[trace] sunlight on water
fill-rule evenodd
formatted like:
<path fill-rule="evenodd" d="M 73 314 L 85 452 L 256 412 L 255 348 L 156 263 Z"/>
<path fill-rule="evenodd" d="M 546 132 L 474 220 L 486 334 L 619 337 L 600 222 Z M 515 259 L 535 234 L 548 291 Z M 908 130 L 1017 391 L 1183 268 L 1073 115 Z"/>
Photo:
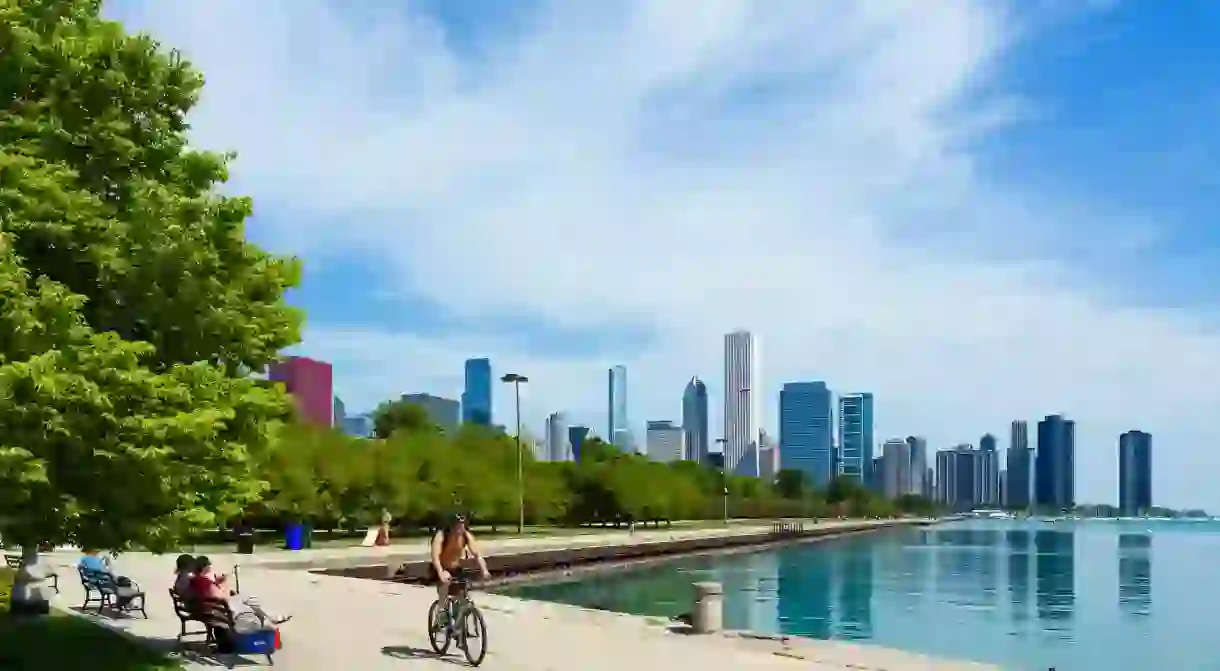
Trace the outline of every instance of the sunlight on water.
<path fill-rule="evenodd" d="M 955 658 L 980 660 L 1018 669 L 1094 669 L 1127 670 L 1220 668 L 1214 658 L 1214 605 L 1220 603 L 1220 584 L 1211 568 L 1220 564 L 1220 523 L 1125 521 L 1042 522 L 997 520 L 960 522 L 924 529 L 899 530 L 753 553 L 691 558 L 584 578 L 572 583 L 518 586 L 510 594 L 637 614 L 675 616 L 690 611 L 691 582 L 714 579 L 726 587 L 725 621 L 729 628 L 861 641 Z"/>

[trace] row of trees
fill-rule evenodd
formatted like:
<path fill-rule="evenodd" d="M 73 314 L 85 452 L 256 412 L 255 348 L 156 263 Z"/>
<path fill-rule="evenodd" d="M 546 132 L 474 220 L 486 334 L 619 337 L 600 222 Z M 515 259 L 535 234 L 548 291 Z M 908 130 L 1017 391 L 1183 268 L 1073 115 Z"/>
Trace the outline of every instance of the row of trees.
<path fill-rule="evenodd" d="M 692 462 L 659 463 L 591 438 L 582 445 L 580 459 L 574 462 L 539 462 L 526 450 L 522 453 L 521 477 L 524 487 L 518 487 L 518 457 L 514 439 L 497 429 L 467 425 L 449 434 L 432 425 L 421 408 L 400 401 L 383 405 L 373 416 L 377 439 L 363 439 L 297 424 L 287 425 L 264 467 L 268 494 L 250 511 L 259 517 L 310 519 L 324 525 L 360 527 L 377 519 L 387 509 L 402 523 L 426 525 L 447 512 L 462 511 L 488 525 L 517 521 L 521 492 L 528 524 L 604 524 L 721 517 L 727 514 L 734 517 L 824 516 L 886 516 L 900 512 L 931 512 L 926 502 L 913 496 L 894 502 L 884 501 L 849 480 L 836 481 L 824 491 L 815 490 L 800 471 L 781 471 L 774 485 L 753 477 L 723 476 L 720 472 Z"/>

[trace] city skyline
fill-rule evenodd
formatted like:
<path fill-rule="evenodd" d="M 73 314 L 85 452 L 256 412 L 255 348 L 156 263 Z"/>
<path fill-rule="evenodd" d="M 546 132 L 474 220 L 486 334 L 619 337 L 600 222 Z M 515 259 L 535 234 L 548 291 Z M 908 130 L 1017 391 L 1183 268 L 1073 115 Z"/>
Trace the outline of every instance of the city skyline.
<path fill-rule="evenodd" d="M 939 447 L 1061 410 L 1077 420 L 1078 499 L 1109 498 L 1117 465 L 1115 437 L 1135 425 L 1157 437 L 1155 489 L 1174 505 L 1220 506 L 1210 475 L 1220 467 L 1220 456 L 1207 448 L 1219 432 L 1220 308 L 1207 281 L 1220 247 L 1214 233 L 1213 140 L 1196 132 L 1214 116 L 1202 95 L 1218 77 L 1205 66 L 1216 46 L 1197 30 L 1197 3 L 936 3 L 935 10 L 912 12 L 902 3 L 847 3 L 842 12 L 820 13 L 799 2 L 761 11 L 746 3 L 695 22 L 683 7 L 658 12 L 649 2 L 592 7 L 531 3 L 515 21 L 484 3 L 410 3 L 402 8 L 340 6 L 296 13 L 293 23 L 265 3 L 186 3 L 176 12 L 148 0 L 109 0 L 103 12 L 176 48 L 208 75 L 207 96 L 188 116 L 192 144 L 235 154 L 226 190 L 254 199 L 247 233 L 270 251 L 300 257 L 304 279 L 289 297 L 307 316 L 298 352 L 334 363 L 339 394 L 352 409 L 419 389 L 459 399 L 464 359 L 487 355 L 497 371 L 529 374 L 522 409 L 535 433 L 555 408 L 603 432 L 604 370 L 617 363 L 631 370 L 630 414 L 635 432 L 649 419 L 678 418 L 676 397 L 693 374 L 709 382 L 712 427 L 721 425 L 721 334 L 745 326 L 765 339 L 762 423 L 775 436 L 779 387 L 786 381 L 827 380 L 835 390 L 871 390 L 878 400 L 877 438 L 920 433 Z M 329 48 L 322 64 L 295 53 L 301 31 Z M 1152 57 L 1176 64 L 1161 77 L 1132 77 Z M 499 423 L 512 415 L 511 393 L 492 398 Z M 1148 351 L 1172 351 L 1191 366 L 1165 365 Z M 350 72 L 359 71 L 379 86 L 360 86 Z M 1085 45 L 1089 58 L 1061 58 Z M 604 84 L 589 92 L 590 71 Z"/>

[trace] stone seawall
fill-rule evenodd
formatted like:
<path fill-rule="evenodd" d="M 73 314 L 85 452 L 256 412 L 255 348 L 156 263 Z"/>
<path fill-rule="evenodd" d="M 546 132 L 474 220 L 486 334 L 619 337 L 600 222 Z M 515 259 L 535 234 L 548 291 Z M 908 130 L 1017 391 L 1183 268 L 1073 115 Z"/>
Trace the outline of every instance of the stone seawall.
<path fill-rule="evenodd" d="M 523 548 L 490 548 L 485 551 L 485 559 L 493 577 L 485 586 L 490 587 L 507 583 L 539 578 L 555 573 L 580 572 L 703 553 L 734 551 L 754 551 L 772 546 L 932 523 L 927 520 L 879 520 L 875 521 L 843 522 L 804 525 L 794 522 L 774 524 L 770 528 L 744 532 L 710 533 L 696 537 L 618 542 L 613 542 L 584 546 L 537 549 Z M 366 565 L 318 568 L 315 572 L 330 575 L 368 579 L 415 583 L 424 582 L 428 573 L 429 561 L 426 554 L 394 561 Z"/>

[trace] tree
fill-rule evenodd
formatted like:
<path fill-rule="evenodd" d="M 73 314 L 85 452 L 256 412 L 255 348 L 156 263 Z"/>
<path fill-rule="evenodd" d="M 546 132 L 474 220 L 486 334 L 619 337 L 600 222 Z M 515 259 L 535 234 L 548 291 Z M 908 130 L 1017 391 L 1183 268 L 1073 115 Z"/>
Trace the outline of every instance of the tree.
<path fill-rule="evenodd" d="M 243 224 L 252 209 L 248 199 L 223 196 L 215 187 L 227 178 L 227 156 L 188 149 L 185 117 L 200 95 L 203 79 L 188 63 L 146 37 L 127 37 L 117 23 L 101 20 L 97 0 L 0 0 L 0 207 L 0 433 L 0 535 L 23 546 L 28 562 L 37 563 L 36 546 L 46 542 L 123 549 L 137 543 L 159 550 L 194 530 L 233 516 L 264 491 L 256 467 L 273 439 L 275 425 L 292 414 L 285 392 L 246 373 L 265 369 L 280 350 L 298 341 L 300 316 L 282 301 L 300 273 L 295 261 L 271 256 L 244 240 Z"/>
<path fill-rule="evenodd" d="M 435 428 L 426 410 L 419 405 L 403 400 L 395 400 L 382 403 L 373 411 L 374 436 L 384 439 L 391 437 L 394 432 L 401 430 L 416 432 Z"/>
<path fill-rule="evenodd" d="M 797 469 L 781 469 L 776 475 L 776 482 L 775 487 L 780 496 L 790 499 L 799 499 L 808 495 L 811 489 L 811 484 L 808 474 L 804 471 Z"/>

